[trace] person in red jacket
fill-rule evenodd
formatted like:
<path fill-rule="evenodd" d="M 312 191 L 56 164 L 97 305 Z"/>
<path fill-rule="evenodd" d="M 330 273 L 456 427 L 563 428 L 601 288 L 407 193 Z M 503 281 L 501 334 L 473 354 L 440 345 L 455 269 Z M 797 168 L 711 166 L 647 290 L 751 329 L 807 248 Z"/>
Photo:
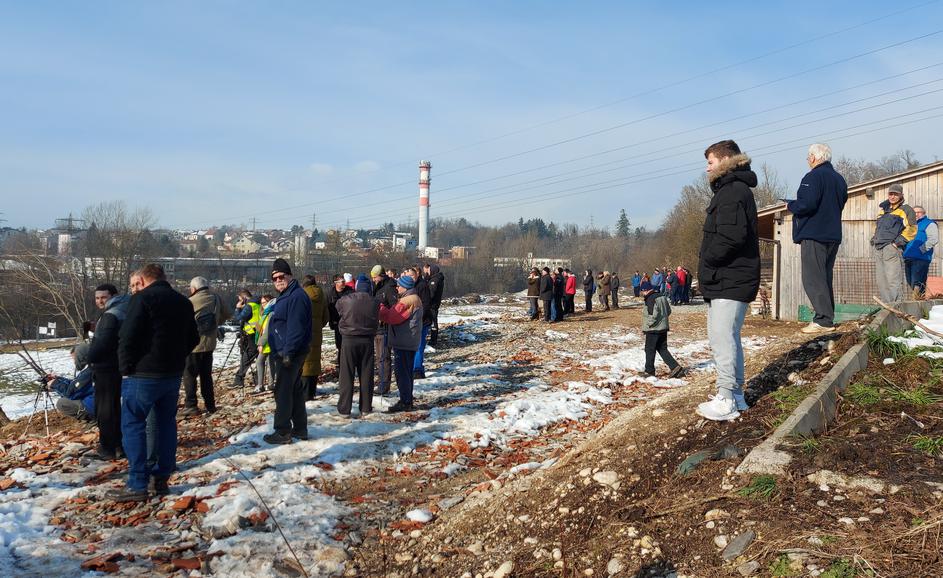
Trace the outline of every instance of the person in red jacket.
<path fill-rule="evenodd" d="M 564 293 L 564 312 L 570 314 L 575 313 L 576 276 L 568 269 L 564 269 L 565 282 Z"/>

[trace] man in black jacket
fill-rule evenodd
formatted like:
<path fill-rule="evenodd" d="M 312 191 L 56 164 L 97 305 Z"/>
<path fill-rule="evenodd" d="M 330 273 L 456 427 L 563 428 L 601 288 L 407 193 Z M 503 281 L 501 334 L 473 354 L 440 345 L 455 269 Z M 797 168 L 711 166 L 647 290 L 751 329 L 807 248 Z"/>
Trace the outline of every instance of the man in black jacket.
<path fill-rule="evenodd" d="M 432 321 L 429 336 L 429 343 L 434 347 L 436 346 L 439 332 L 438 323 L 438 314 L 443 295 L 444 287 L 444 275 L 437 264 L 426 264 L 424 267 L 424 272 L 430 291 L 430 302 L 429 304 L 431 312 L 430 316 Z"/>
<path fill-rule="evenodd" d="M 95 289 L 95 303 L 103 312 L 96 324 L 94 337 L 89 344 L 88 357 L 92 370 L 95 387 L 95 414 L 99 430 L 99 442 L 96 454 L 99 459 L 112 460 L 124 455 L 121 434 L 121 374 L 118 369 L 118 350 L 119 332 L 127 311 L 128 295 L 118 295 L 118 289 L 113 284 L 102 284 Z"/>
<path fill-rule="evenodd" d="M 118 369 L 125 378 L 122 384 L 122 431 L 124 448 L 129 462 L 127 487 L 109 492 L 108 497 L 117 501 L 142 501 L 147 499 L 149 478 L 153 475 L 155 492 L 160 496 L 169 493 L 168 480 L 176 465 L 177 430 L 176 415 L 182 375 L 187 357 L 199 341 L 193 307 L 189 300 L 170 286 L 160 265 L 148 264 L 140 270 L 144 288 L 130 299 L 125 320 L 121 326 L 118 345 Z M 155 412 L 158 458 L 156 466 L 151 472 L 146 466 L 146 419 L 152 408 Z"/>
<path fill-rule="evenodd" d="M 391 384 L 392 366 L 392 349 L 389 345 L 385 324 L 380 323 L 374 339 L 374 350 L 376 370 L 376 379 L 377 391 L 382 395 L 388 392 Z M 371 271 L 372 280 L 374 284 L 373 296 L 378 305 L 384 305 L 389 308 L 393 307 L 398 299 L 395 279 L 388 276 L 380 265 L 375 265 Z"/>
<path fill-rule="evenodd" d="M 842 238 L 841 214 L 848 197 L 846 180 L 831 165 L 831 148 L 824 144 L 812 144 L 806 159 L 811 170 L 803 177 L 797 192 L 797 199 L 788 202 L 787 208 L 793 215 L 793 242 L 800 245 L 802 284 L 815 312 L 814 320 L 800 331 L 804 333 L 818 333 L 831 330 L 834 322 L 833 268 Z"/>
<path fill-rule="evenodd" d="M 563 300 L 565 284 L 563 272 L 563 268 L 557 268 L 555 276 L 553 278 L 553 306 L 554 310 L 553 321 L 558 322 L 562 321 L 564 317 Z"/>
<path fill-rule="evenodd" d="M 595 282 L 592 270 L 586 269 L 582 283 L 584 292 L 585 304 L 585 312 L 592 312 L 592 301 L 594 294 L 594 288 Z"/>
<path fill-rule="evenodd" d="M 698 276 L 701 291 L 708 306 L 708 336 L 716 368 L 718 393 L 713 399 L 698 406 L 697 413 L 708 419 L 722 421 L 736 419 L 747 407 L 743 397 L 744 361 L 740 332 L 748 306 L 756 297 L 760 281 L 760 263 L 756 205 L 751 188 L 757 186 L 757 176 L 750 168 L 750 158 L 742 152 L 733 140 L 725 140 L 712 145 L 704 152 L 708 162 L 707 170 L 713 195 L 707 208 L 700 251 Z"/>
<path fill-rule="evenodd" d="M 372 297 L 370 282 L 364 275 L 360 275 L 355 285 L 356 291 L 341 298 L 336 305 L 340 318 L 339 327 L 344 338 L 341 353 L 341 364 L 339 368 L 339 395 L 337 409 L 342 416 L 350 417 L 353 391 L 353 381 L 355 374 L 359 374 L 360 385 L 359 400 L 359 410 L 361 415 L 370 414 L 372 410 L 374 367 L 374 340 L 378 327 L 379 303 Z"/>
<path fill-rule="evenodd" d="M 333 277 L 333 285 L 327 292 L 327 297 L 329 317 L 329 327 L 334 331 L 335 341 L 335 346 L 337 350 L 337 360 L 336 365 L 340 367 L 340 351 L 342 344 L 342 336 L 339 331 L 339 315 L 336 306 L 337 301 L 343 296 L 353 291 L 350 287 L 345 284 L 343 275 L 336 273 Z"/>
<path fill-rule="evenodd" d="M 548 267 L 544 267 L 541 272 L 539 291 L 539 297 L 542 302 L 544 311 L 544 322 L 552 322 L 551 313 L 553 298 L 554 287 L 549 268 Z"/>

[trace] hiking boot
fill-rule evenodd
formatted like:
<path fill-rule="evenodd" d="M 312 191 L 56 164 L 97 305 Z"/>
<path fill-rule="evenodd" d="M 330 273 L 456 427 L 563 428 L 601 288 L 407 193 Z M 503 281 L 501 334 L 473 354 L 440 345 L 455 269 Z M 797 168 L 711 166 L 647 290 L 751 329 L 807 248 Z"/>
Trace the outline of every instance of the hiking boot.
<path fill-rule="evenodd" d="M 404 412 L 413 410 L 413 404 L 408 404 L 404 403 L 400 400 L 398 401 L 392 406 L 387 410 L 387 413 L 393 413 Z"/>
<path fill-rule="evenodd" d="M 158 496 L 165 496 L 171 493 L 168 481 L 168 479 L 164 478 L 159 479 L 157 478 L 152 478 L 149 484 L 149 491 L 153 493 Z"/>
<path fill-rule="evenodd" d="M 686 369 L 682 366 L 679 365 L 672 369 L 668 375 L 669 378 L 683 378 L 686 374 Z"/>
<path fill-rule="evenodd" d="M 187 406 L 178 412 L 178 415 L 184 417 L 199 415 L 201 411 L 197 407 L 193 406 Z"/>
<path fill-rule="evenodd" d="M 309 439 L 309 435 L 307 431 L 303 432 L 292 432 L 291 437 L 295 439 L 297 439 L 301 441 L 306 441 Z"/>
<path fill-rule="evenodd" d="M 133 490 L 124 486 L 124 488 L 108 490 L 105 495 L 105 499 L 117 502 L 146 502 L 149 496 L 147 490 Z"/>
<path fill-rule="evenodd" d="M 642 370 L 636 372 L 636 376 L 641 378 L 656 377 L 656 373 L 652 373 Z"/>
<path fill-rule="evenodd" d="M 288 444 L 292 443 L 292 437 L 289 435 L 272 432 L 274 433 L 267 434 L 263 436 L 263 441 L 270 444 L 275 445 L 281 445 Z"/>
<path fill-rule="evenodd" d="M 227 386 L 231 389 L 239 389 L 244 387 L 244 380 L 233 379 L 235 380 Z"/>
<path fill-rule="evenodd" d="M 413 374 L 413 378 L 414 380 L 419 379 L 425 379 L 426 377 L 424 370 L 414 370 Z"/>
<path fill-rule="evenodd" d="M 100 460 L 105 461 L 113 461 L 117 459 L 117 452 L 109 450 L 101 446 L 98 446 L 95 451 L 88 454 L 89 457 Z"/>
<path fill-rule="evenodd" d="M 738 418 L 740 414 L 733 399 L 725 398 L 718 395 L 709 401 L 701 403 L 697 408 L 696 413 L 705 418 L 714 421 L 729 421 Z"/>

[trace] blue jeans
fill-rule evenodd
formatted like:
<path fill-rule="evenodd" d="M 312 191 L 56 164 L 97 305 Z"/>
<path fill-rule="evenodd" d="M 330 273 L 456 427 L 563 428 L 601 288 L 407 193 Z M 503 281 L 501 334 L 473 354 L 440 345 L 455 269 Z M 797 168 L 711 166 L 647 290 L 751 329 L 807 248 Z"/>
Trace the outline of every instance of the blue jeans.
<path fill-rule="evenodd" d="M 915 289 L 919 289 L 921 293 L 925 291 L 926 283 L 927 278 L 931 261 L 927 260 L 911 259 L 904 259 L 905 269 L 905 276 L 908 287 Z"/>
<path fill-rule="evenodd" d="M 529 307 L 528 314 L 530 318 L 535 318 L 538 312 L 537 301 L 537 297 L 529 297 L 528 299 L 529 303 Z"/>
<path fill-rule="evenodd" d="M 742 396 L 744 382 L 744 358 L 741 340 L 741 330 L 748 305 L 748 303 L 726 299 L 711 299 L 708 305 L 708 338 L 717 372 L 716 382 L 719 394 L 724 398 L 733 399 L 735 393 Z"/>
<path fill-rule="evenodd" d="M 128 488 L 135 491 L 146 491 L 151 473 L 159 479 L 168 479 L 173 472 L 176 464 L 177 431 L 176 414 L 182 376 L 159 378 L 141 378 L 132 376 L 124 379 L 122 383 L 122 424 L 123 444 L 129 464 L 128 471 Z M 147 464 L 148 445 L 146 424 L 148 415 L 153 410 L 157 430 L 154 439 L 157 445 L 157 463 L 153 471 L 149 471 Z"/>
<path fill-rule="evenodd" d="M 413 365 L 413 370 L 416 371 L 424 372 L 424 350 L 426 346 L 428 334 L 432 326 L 430 325 L 423 325 L 421 333 L 421 339 L 418 351 L 415 354 Z"/>
<path fill-rule="evenodd" d="M 416 352 L 412 351 L 398 349 L 394 349 L 394 369 L 400 401 L 404 404 L 411 405 L 413 402 L 413 377 L 414 359 Z"/>

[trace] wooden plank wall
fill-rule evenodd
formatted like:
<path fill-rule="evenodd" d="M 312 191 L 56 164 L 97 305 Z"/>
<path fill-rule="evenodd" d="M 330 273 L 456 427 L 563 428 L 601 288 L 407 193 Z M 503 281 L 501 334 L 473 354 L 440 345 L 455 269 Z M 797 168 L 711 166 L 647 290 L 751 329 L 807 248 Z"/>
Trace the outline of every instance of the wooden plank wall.
<path fill-rule="evenodd" d="M 834 284 L 836 303 L 871 304 L 871 295 L 877 294 L 870 243 L 879 203 L 886 200 L 888 184 L 874 188 L 874 198 L 869 200 L 865 194 L 852 191 L 843 213 L 843 241 L 840 247 L 834 272 Z M 776 239 L 781 241 L 782 252 L 780 290 L 780 319 L 796 321 L 800 304 L 810 305 L 801 284 L 801 265 L 799 245 L 792 243 L 792 216 L 787 211 L 781 223 L 775 223 Z M 927 215 L 935 220 L 943 229 L 943 167 L 934 172 L 914 177 L 901 179 L 904 190 L 905 201 L 912 206 L 921 204 L 927 211 Z M 938 246 L 935 251 L 934 258 L 930 271 L 930 276 L 940 276 L 943 247 Z"/>

